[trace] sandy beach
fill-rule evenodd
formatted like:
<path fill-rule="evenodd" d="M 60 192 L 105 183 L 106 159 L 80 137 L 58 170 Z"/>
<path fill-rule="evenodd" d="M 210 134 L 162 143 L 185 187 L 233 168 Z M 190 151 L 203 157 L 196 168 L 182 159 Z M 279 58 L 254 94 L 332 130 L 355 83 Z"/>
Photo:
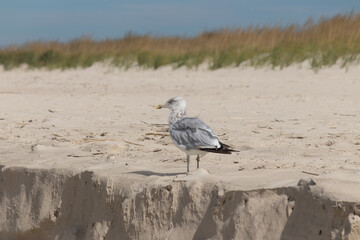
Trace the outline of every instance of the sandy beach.
<path fill-rule="evenodd" d="M 164 68 L 156 70 L 133 69 L 125 70 L 97 64 L 91 68 L 53 71 L 20 69 L 8 71 L 0 70 L 0 163 L 2 170 L 0 217 L 0 237 L 12 236 L 16 239 L 76 239 L 115 239 L 121 233 L 128 234 L 121 239 L 243 239 L 244 235 L 249 239 L 305 239 L 308 235 L 320 239 L 360 239 L 360 119 L 360 66 L 355 66 L 345 69 L 339 67 L 325 68 L 316 73 L 306 67 L 293 66 L 283 69 L 228 68 L 212 71 L 202 67 L 196 70 Z M 209 125 L 223 142 L 240 151 L 229 155 L 206 154 L 201 160 L 201 170 L 196 170 L 196 160 L 192 158 L 189 175 L 186 175 L 185 154 L 173 145 L 167 131 L 168 109 L 154 109 L 172 96 L 183 96 L 187 101 L 189 116 L 197 116 Z M 76 195 L 65 191 L 66 179 L 81 175 L 106 187 L 98 191 L 106 197 L 89 203 L 96 196 L 87 187 L 77 205 Z M 136 211 L 125 213 L 124 203 L 139 192 L 152 199 L 146 204 L 135 201 Z M 123 199 L 117 206 L 124 211 L 113 216 L 110 209 L 105 210 L 94 203 L 114 203 L 118 197 Z M 244 213 L 239 210 L 236 200 L 245 198 L 242 194 L 248 195 L 250 207 Z M 168 193 L 151 191 L 160 187 L 168 187 L 173 195 L 169 207 L 162 199 L 169 199 Z M 285 211 L 294 201 L 305 215 L 295 215 Z M 68 206 L 84 206 L 67 213 L 64 198 L 68 198 Z M 214 203 L 223 196 L 230 200 L 229 206 Z M 323 214 L 316 211 L 323 205 L 333 209 Z M 333 207 L 337 202 L 345 214 L 337 214 Z M 301 203 L 289 199 L 289 194 L 305 200 Z M 95 213 L 87 218 L 83 214 L 93 209 Z M 293 189 L 307 188 L 303 195 Z M 74 230 L 74 222 L 80 227 L 83 231 Z M 298 183 L 300 179 L 307 179 L 304 186 Z M 154 217 L 161 208 L 165 214 Z M 299 217 L 289 222 L 290 215 Z M 147 209 L 140 217 L 139 209 Z M 185 231 L 188 238 L 180 238 Z M 106 219 L 108 213 L 114 218 Z M 280 219 L 275 224 L 272 219 Z M 214 186 L 217 190 L 214 199 Z"/>

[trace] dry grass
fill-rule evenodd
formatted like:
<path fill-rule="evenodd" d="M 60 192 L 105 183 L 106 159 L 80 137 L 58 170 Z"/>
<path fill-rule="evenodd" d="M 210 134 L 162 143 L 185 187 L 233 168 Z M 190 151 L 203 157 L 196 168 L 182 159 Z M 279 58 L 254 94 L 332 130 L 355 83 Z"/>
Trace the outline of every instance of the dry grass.
<path fill-rule="evenodd" d="M 310 19 L 303 26 L 293 25 L 285 27 L 273 26 L 240 28 L 236 29 L 226 29 L 210 32 L 205 32 L 193 38 L 173 37 L 154 37 L 146 35 L 139 36 L 130 34 L 120 39 L 97 41 L 85 37 L 65 43 L 55 42 L 33 42 L 20 46 L 10 46 L 0 50 L 0 62 L 7 70 L 25 63 L 31 68 L 46 67 L 50 69 L 61 68 L 87 67 L 98 61 L 110 60 L 115 65 L 123 67 L 129 67 L 135 64 L 148 68 L 156 68 L 165 65 L 196 67 L 205 61 L 210 63 L 209 68 L 214 69 L 229 66 L 237 66 L 245 62 L 252 66 L 269 65 L 273 67 L 284 67 L 294 63 L 300 63 L 308 59 L 313 69 L 332 65 L 339 61 L 345 66 L 350 62 L 359 61 L 360 45 L 360 14 L 351 13 L 344 15 L 339 15 L 329 19 L 322 19 L 316 23 Z"/>

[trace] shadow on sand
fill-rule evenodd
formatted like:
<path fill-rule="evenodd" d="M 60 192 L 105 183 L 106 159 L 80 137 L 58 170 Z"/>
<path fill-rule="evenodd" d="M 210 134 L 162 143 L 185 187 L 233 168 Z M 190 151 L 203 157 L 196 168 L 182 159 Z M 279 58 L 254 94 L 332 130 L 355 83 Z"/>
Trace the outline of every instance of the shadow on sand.
<path fill-rule="evenodd" d="M 162 173 L 150 171 L 135 171 L 131 172 L 128 172 L 134 174 L 138 174 L 146 176 L 154 176 L 152 175 L 159 176 L 175 176 L 183 174 L 186 174 L 186 172 L 182 172 L 168 173 Z"/>

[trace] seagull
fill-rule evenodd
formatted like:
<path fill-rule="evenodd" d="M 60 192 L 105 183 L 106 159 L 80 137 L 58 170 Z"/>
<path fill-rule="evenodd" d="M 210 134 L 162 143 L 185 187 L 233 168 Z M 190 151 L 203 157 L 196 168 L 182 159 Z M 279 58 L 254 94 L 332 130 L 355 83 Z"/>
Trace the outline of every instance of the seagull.
<path fill-rule="evenodd" d="M 189 172 L 190 158 L 191 155 L 197 155 L 197 169 L 199 169 L 200 156 L 202 156 L 209 152 L 224 154 L 230 154 L 233 152 L 238 152 L 220 141 L 217 136 L 210 127 L 197 117 L 186 117 L 186 102 L 184 98 L 180 97 L 173 97 L 166 102 L 165 104 L 156 106 L 157 109 L 166 108 L 170 109 L 171 111 L 168 118 L 169 130 L 170 135 L 173 142 L 178 148 L 186 153 L 187 161 L 187 172 Z"/>

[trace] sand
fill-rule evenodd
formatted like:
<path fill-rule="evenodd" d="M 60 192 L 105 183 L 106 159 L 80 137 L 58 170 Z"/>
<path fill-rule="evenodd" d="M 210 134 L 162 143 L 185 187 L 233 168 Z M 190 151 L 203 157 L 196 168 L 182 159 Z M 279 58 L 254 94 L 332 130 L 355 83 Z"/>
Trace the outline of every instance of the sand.
<path fill-rule="evenodd" d="M 210 71 L 203 66 L 196 70 L 162 68 L 156 71 L 133 68 L 124 70 L 98 64 L 90 68 L 61 71 L 31 70 L 23 68 L 8 71 L 0 70 L 0 164 L 2 168 L 0 175 L 0 239 L 281 239 L 360 239 L 360 97 L 360 66 L 353 66 L 348 69 L 336 67 L 323 69 L 316 73 L 307 67 L 293 66 L 282 70 L 263 68 L 233 68 Z M 202 158 L 199 171 L 193 157 L 190 168 L 191 173 L 186 175 L 185 155 L 172 144 L 167 132 L 168 109 L 155 110 L 155 106 L 174 96 L 182 96 L 187 100 L 189 116 L 197 116 L 211 126 L 223 142 L 241 151 L 230 155 L 208 154 Z"/>

